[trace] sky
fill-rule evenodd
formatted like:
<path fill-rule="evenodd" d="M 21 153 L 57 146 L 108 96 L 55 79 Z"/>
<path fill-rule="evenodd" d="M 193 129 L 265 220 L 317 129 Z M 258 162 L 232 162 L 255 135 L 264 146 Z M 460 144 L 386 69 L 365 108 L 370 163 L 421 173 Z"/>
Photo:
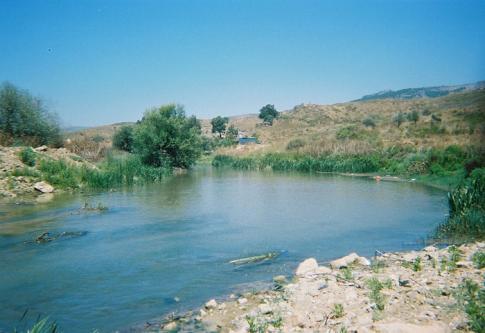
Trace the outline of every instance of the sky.
<path fill-rule="evenodd" d="M 184 104 L 187 114 L 201 118 L 256 113 L 264 104 L 274 104 L 278 110 L 287 110 L 300 103 L 328 104 L 347 101 L 381 90 L 466 83 L 485 80 L 485 1 L 434 1 L 390 0 L 386 1 L 238 0 L 130 0 L 48 0 L 42 1 L 0 0 L 0 82 L 8 81 L 44 99 L 49 109 L 58 114 L 64 126 L 92 126 L 140 119 L 146 109 L 169 103 Z"/>

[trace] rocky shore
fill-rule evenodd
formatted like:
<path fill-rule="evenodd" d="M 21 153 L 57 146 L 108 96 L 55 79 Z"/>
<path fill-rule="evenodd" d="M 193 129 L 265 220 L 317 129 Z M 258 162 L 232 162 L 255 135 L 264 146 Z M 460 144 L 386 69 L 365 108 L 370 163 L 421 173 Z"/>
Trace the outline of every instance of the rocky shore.
<path fill-rule="evenodd" d="M 42 180 L 39 174 L 38 163 L 32 165 L 28 165 L 22 161 L 20 152 L 27 148 L 23 147 L 4 147 L 0 146 L 0 200 L 5 199 L 14 199 L 20 197 L 23 199 L 33 198 L 37 201 L 41 201 L 53 198 L 51 193 L 59 191 L 50 184 Z M 37 161 L 44 159 L 49 160 L 62 160 L 69 164 L 78 165 L 86 165 L 94 169 L 95 166 L 64 148 L 49 148 L 46 146 L 42 146 L 31 149 Z"/>
<path fill-rule="evenodd" d="M 246 332 L 426 332 L 484 331 L 484 301 L 483 296 L 485 243 L 476 243 L 439 249 L 430 245 L 420 251 L 400 253 L 379 253 L 371 260 L 359 256 L 355 253 L 331 262 L 329 266 L 320 266 L 314 258 L 301 262 L 290 282 L 283 276 L 274 277 L 274 289 L 265 291 L 240 295 L 231 295 L 229 300 L 218 302 L 214 299 L 208 301 L 200 310 L 177 317 L 171 316 L 160 323 L 146 324 L 142 331 L 147 332 L 164 331 L 191 332 L 195 331 L 239 333 Z"/>

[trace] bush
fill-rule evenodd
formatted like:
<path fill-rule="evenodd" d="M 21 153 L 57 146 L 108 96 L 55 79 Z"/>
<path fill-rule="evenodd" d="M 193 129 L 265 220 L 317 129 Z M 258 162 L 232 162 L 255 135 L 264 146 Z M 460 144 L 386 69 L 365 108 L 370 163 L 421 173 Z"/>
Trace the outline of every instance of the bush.
<path fill-rule="evenodd" d="M 340 140 L 354 139 L 358 139 L 359 138 L 359 134 L 358 130 L 356 126 L 347 126 L 342 128 L 341 128 L 337 131 L 336 138 Z"/>
<path fill-rule="evenodd" d="M 33 149 L 29 147 L 22 149 L 19 154 L 21 161 L 25 164 L 32 167 L 35 166 L 36 161 L 36 157 L 37 155 Z"/>
<path fill-rule="evenodd" d="M 118 149 L 123 151 L 132 152 L 133 148 L 133 127 L 131 126 L 123 126 L 118 130 L 117 130 L 113 137 L 113 146 Z"/>
<path fill-rule="evenodd" d="M 419 115 L 418 111 L 415 110 L 407 114 L 407 118 L 409 122 L 410 121 L 414 122 L 415 125 L 419 119 Z"/>
<path fill-rule="evenodd" d="M 366 127 L 370 127 L 374 128 L 376 125 L 374 119 L 371 117 L 367 117 L 365 118 L 364 118 L 362 122 Z"/>
<path fill-rule="evenodd" d="M 436 233 L 439 238 L 462 239 L 481 239 L 485 238 L 485 169 L 475 169 L 469 178 L 464 180 L 459 186 L 448 194 L 449 210 L 449 216 L 446 222 L 445 222 L 438 227 Z"/>
<path fill-rule="evenodd" d="M 400 112 L 396 114 L 395 114 L 393 118 L 393 121 L 396 125 L 399 128 L 402 123 L 406 120 L 406 115 L 404 113 Z"/>
<path fill-rule="evenodd" d="M 133 151 L 140 156 L 143 163 L 149 165 L 156 167 L 176 167 L 187 168 L 193 165 L 202 152 L 201 129 L 199 121 L 194 117 L 187 118 L 184 111 L 183 107 L 172 104 L 156 108 L 146 112 L 142 120 L 135 126 L 133 134 Z"/>
<path fill-rule="evenodd" d="M 62 146 L 62 139 L 59 126 L 54 115 L 48 112 L 40 99 L 34 97 L 28 92 L 20 89 L 9 83 L 4 83 L 0 89 L 0 132 L 2 132 L 2 143 L 9 145 L 13 144 L 35 146 L 41 145 Z"/>
<path fill-rule="evenodd" d="M 304 147 L 306 143 L 305 142 L 303 139 L 293 139 L 288 142 L 286 149 L 289 150 L 295 150 Z"/>

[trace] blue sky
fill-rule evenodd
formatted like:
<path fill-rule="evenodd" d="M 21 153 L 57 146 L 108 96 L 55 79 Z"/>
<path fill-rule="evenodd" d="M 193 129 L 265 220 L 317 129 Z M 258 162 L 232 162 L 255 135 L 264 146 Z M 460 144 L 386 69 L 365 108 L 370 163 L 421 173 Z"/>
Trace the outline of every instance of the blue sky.
<path fill-rule="evenodd" d="M 263 104 L 272 103 L 281 111 L 302 103 L 331 103 L 347 101 L 379 90 L 447 84 L 467 83 L 485 79 L 485 1 L 358 1 L 264 0 L 214 1 L 158 0 L 40 1 L 0 0 L 0 81 L 9 81 L 45 99 L 51 110 L 57 112 L 65 125 L 96 125 L 139 119 L 146 108 L 172 102 L 185 105 L 187 112 L 203 118 L 224 115 L 256 113 Z"/>

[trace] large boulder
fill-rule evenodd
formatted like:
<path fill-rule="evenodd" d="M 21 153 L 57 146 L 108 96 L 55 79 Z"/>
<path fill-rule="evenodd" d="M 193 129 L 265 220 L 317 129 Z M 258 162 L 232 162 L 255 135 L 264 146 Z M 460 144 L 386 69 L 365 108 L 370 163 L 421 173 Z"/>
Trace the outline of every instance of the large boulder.
<path fill-rule="evenodd" d="M 53 186 L 47 183 L 42 181 L 43 182 L 38 182 L 34 184 L 34 189 L 42 193 L 52 193 L 54 190 Z"/>
<path fill-rule="evenodd" d="M 342 268 L 347 267 L 352 264 L 357 264 L 361 265 L 368 266 L 370 265 L 370 261 L 364 257 L 359 256 L 355 253 L 350 253 L 350 254 L 344 257 L 334 260 L 330 262 L 330 266 L 335 269 L 339 269 Z"/>
<path fill-rule="evenodd" d="M 303 276 L 309 273 L 311 273 L 315 271 L 318 267 L 318 264 L 315 258 L 309 258 L 300 263 L 296 271 L 296 276 Z"/>

